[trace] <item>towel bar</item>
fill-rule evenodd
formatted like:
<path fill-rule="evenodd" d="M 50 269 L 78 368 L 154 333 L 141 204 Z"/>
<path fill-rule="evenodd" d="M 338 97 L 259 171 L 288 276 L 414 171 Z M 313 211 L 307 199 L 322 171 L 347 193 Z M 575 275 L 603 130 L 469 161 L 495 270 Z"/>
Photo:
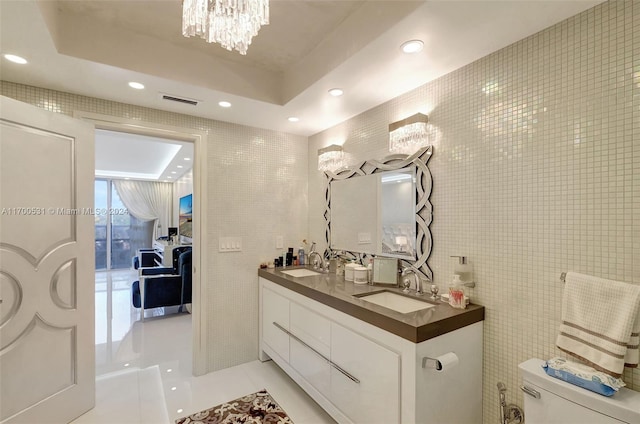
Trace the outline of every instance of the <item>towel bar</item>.
<path fill-rule="evenodd" d="M 566 280 L 566 274 L 567 274 L 566 272 L 562 272 L 560 276 L 560 280 L 564 283 Z"/>

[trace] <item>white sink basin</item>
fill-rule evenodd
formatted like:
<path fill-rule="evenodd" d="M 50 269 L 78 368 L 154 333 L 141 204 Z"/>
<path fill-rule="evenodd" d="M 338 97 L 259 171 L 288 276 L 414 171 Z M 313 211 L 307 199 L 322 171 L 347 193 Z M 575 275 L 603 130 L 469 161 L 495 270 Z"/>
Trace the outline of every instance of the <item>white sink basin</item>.
<path fill-rule="evenodd" d="M 391 292 L 386 291 L 382 292 L 379 292 L 357 296 L 359 298 L 365 301 L 376 304 L 401 313 L 407 313 L 430 308 L 435 307 L 436 305 Z"/>
<path fill-rule="evenodd" d="M 311 276 L 320 275 L 320 273 L 306 269 L 292 269 L 294 270 L 280 271 L 283 273 L 293 277 L 304 277 Z"/>

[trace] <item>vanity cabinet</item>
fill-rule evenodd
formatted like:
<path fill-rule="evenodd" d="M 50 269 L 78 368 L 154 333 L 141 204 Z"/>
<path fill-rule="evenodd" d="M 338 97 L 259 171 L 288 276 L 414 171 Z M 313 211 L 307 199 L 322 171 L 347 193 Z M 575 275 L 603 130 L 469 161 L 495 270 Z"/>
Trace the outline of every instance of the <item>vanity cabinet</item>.
<path fill-rule="evenodd" d="M 282 369 L 339 423 L 366 424 L 467 424 L 482 423 L 482 322 L 477 322 L 418 343 L 413 342 L 368 323 L 267 279 L 259 276 L 260 304 L 260 360 L 271 359 Z M 459 357 L 459 364 L 445 372 L 422 368 L 423 357 L 437 357 L 453 351 Z"/>
<path fill-rule="evenodd" d="M 400 358 L 398 354 L 372 341 L 353 331 L 265 286 L 273 283 L 261 281 L 261 307 L 262 347 L 279 366 L 285 364 L 310 386 L 339 412 L 338 417 L 345 416 L 340 422 L 399 424 L 399 398 Z"/>

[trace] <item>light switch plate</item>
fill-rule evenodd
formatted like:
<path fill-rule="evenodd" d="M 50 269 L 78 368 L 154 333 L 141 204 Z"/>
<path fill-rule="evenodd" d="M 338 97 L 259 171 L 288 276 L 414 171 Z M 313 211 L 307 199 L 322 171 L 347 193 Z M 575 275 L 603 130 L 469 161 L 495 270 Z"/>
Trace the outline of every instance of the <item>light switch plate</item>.
<path fill-rule="evenodd" d="M 284 248 L 284 245 L 283 236 L 276 236 L 275 239 L 275 247 L 276 249 L 280 249 Z"/>
<path fill-rule="evenodd" d="M 242 250 L 242 241 L 241 237 L 219 237 L 219 252 L 238 252 Z"/>

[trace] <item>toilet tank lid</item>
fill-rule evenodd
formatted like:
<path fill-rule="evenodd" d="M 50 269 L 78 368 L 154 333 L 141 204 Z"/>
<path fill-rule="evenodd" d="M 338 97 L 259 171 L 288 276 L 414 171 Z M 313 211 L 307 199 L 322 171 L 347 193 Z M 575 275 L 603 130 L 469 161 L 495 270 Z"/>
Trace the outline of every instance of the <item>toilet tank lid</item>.
<path fill-rule="evenodd" d="M 624 388 L 620 389 L 617 393 L 610 397 L 603 396 L 582 388 L 552 377 L 546 374 L 542 367 L 545 361 L 538 359 L 530 359 L 518 365 L 522 372 L 524 384 L 532 384 L 563 398 L 595 411 L 628 423 L 640 423 L 640 392 L 635 391 Z"/>

